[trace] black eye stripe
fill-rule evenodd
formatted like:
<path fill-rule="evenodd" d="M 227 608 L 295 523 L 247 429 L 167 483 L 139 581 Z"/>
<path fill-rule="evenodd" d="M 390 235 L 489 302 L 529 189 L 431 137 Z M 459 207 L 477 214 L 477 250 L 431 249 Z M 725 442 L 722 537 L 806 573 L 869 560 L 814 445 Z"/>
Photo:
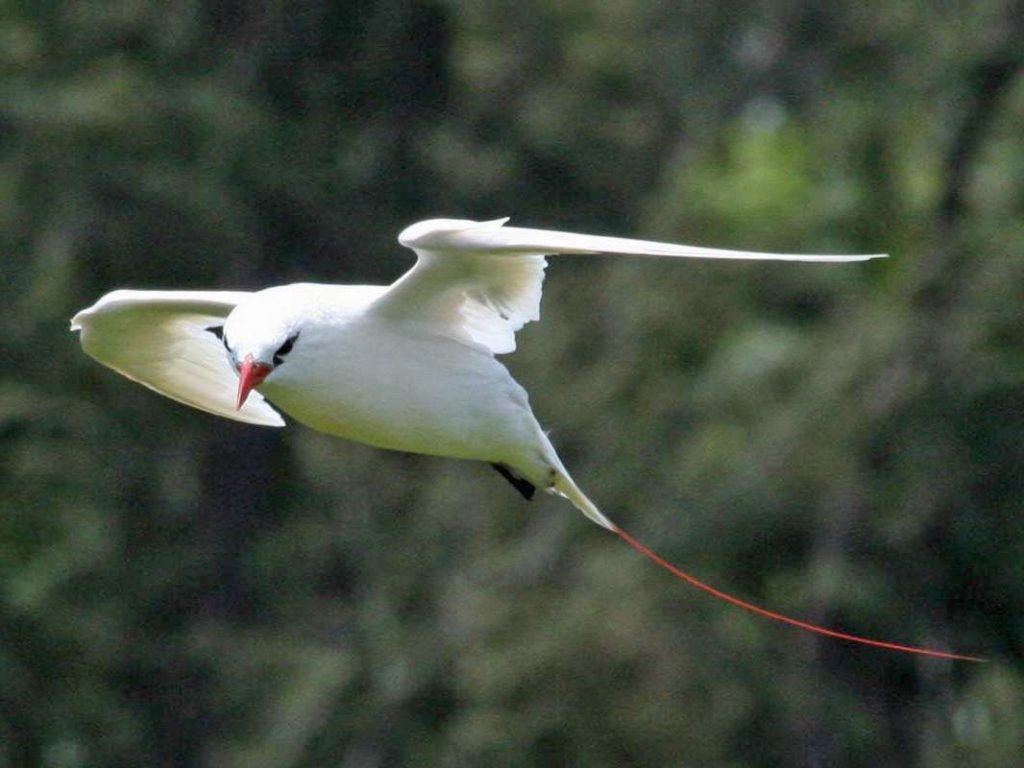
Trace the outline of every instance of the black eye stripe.
<path fill-rule="evenodd" d="M 224 330 L 223 326 L 215 326 L 204 329 L 218 338 L 222 342 L 227 349 L 228 347 L 228 342 L 224 334 Z"/>
<path fill-rule="evenodd" d="M 288 354 L 292 349 L 297 339 L 299 334 L 295 333 L 286 340 L 277 351 L 273 358 L 275 365 L 279 365 L 283 362 L 284 356 Z"/>

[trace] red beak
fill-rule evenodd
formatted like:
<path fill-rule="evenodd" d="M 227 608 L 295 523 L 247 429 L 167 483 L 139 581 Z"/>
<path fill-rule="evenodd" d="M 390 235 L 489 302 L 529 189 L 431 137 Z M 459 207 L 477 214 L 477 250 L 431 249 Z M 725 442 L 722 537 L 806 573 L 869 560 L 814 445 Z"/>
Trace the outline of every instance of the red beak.
<path fill-rule="evenodd" d="M 273 370 L 272 366 L 265 363 L 255 361 L 251 354 L 246 356 L 239 371 L 239 384 L 237 394 L 236 409 L 241 409 L 251 391 L 260 385 L 269 373 Z"/>

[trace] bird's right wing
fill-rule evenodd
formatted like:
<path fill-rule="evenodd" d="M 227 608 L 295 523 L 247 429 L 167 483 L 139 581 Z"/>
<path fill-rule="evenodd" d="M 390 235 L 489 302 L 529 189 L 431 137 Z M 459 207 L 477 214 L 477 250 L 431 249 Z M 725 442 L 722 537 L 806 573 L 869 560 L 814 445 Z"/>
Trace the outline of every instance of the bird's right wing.
<path fill-rule="evenodd" d="M 238 382 L 220 338 L 220 330 L 226 318 L 238 303 L 251 295 L 244 292 L 166 291 L 118 290 L 104 296 L 94 305 L 77 313 L 71 320 L 71 330 L 79 330 L 83 350 L 98 361 L 127 377 L 169 398 L 216 415 L 243 422 L 269 426 L 284 426 L 283 418 L 255 391 L 240 410 L 235 409 L 235 400 Z"/>

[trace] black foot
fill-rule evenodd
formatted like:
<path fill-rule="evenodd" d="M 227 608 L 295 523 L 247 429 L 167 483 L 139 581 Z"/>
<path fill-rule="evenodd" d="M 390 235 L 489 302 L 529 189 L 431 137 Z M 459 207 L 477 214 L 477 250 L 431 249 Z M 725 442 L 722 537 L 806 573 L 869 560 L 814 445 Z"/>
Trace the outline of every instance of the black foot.
<path fill-rule="evenodd" d="M 490 465 L 497 471 L 527 500 L 531 500 L 536 491 L 536 487 L 526 479 L 515 474 L 507 467 L 501 464 L 494 463 Z"/>

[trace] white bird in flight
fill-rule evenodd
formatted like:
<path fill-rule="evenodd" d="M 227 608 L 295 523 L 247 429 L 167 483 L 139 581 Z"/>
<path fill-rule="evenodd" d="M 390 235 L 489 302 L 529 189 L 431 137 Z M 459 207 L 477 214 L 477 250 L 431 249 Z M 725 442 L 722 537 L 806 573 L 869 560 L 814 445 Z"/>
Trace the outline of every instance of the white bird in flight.
<path fill-rule="evenodd" d="M 618 254 L 636 256 L 826 262 L 863 261 L 885 255 L 807 255 L 748 252 L 506 226 L 507 219 L 484 221 L 436 219 L 412 224 L 399 235 L 398 242 L 416 252 L 417 264 L 390 286 L 296 283 L 255 292 L 115 290 L 71 318 L 85 352 L 123 375 L 173 399 L 220 416 L 254 424 L 281 427 L 284 421 L 267 400 L 298 421 L 322 432 L 387 449 L 484 461 L 491 464 L 528 499 L 537 487 L 566 498 L 591 520 L 615 533 L 663 567 L 700 588 L 770 618 L 846 639 L 901 650 L 955 656 L 846 635 L 782 616 L 721 593 L 668 564 L 608 520 L 575 484 L 531 410 L 526 392 L 495 357 L 515 350 L 515 332 L 538 318 L 547 255 Z"/>

